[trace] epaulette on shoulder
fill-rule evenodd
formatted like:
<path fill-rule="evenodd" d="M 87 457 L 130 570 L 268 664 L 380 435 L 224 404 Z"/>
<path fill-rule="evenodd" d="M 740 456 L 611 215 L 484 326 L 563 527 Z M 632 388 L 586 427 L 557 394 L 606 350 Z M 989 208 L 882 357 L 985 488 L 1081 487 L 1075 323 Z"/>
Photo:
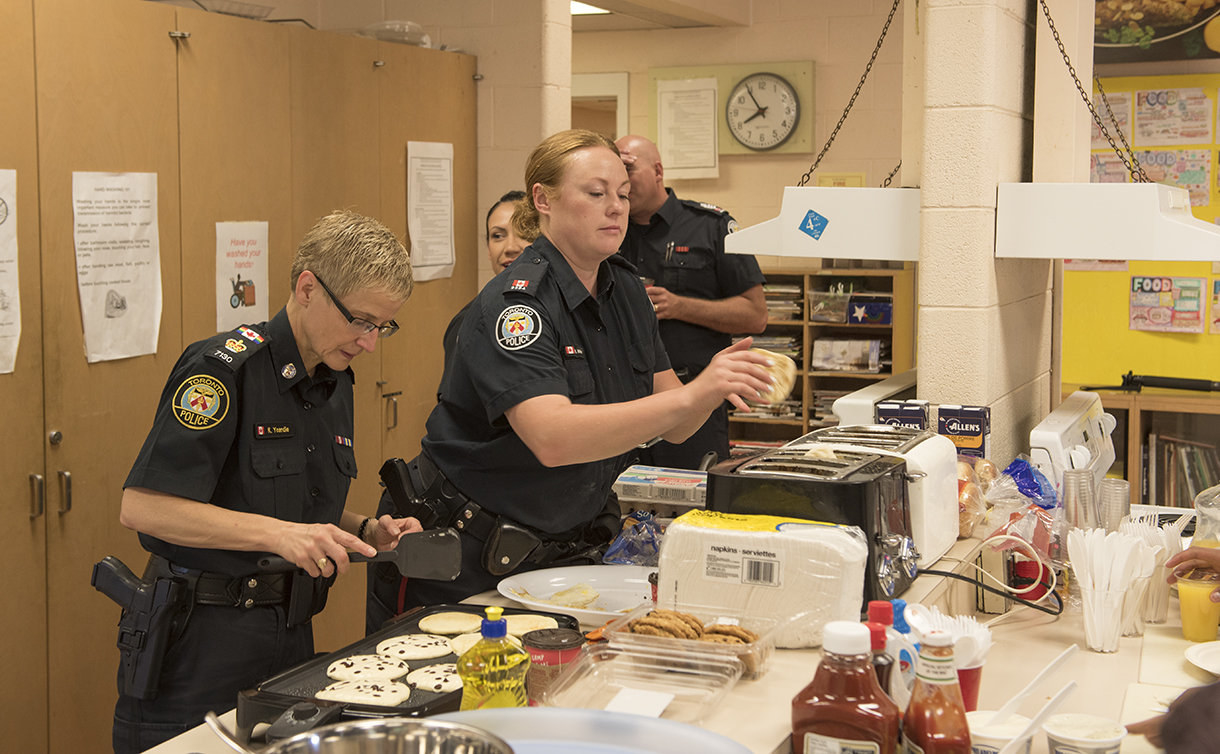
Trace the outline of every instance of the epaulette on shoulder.
<path fill-rule="evenodd" d="M 609 264 L 620 266 L 625 268 L 633 274 L 638 274 L 638 267 L 624 257 L 619 253 L 610 256 L 607 260 Z"/>
<path fill-rule="evenodd" d="M 267 345 L 269 341 L 269 337 L 253 327 L 247 325 L 239 327 L 232 331 L 218 335 L 210 340 L 205 355 L 222 363 L 235 372 L 252 355 Z"/>
<path fill-rule="evenodd" d="M 539 282 L 544 278 L 549 270 L 549 262 L 541 256 L 536 256 L 531 259 L 525 260 L 518 259 L 500 276 L 503 278 L 501 291 L 505 293 L 514 292 L 524 293 L 535 297 Z"/>
<path fill-rule="evenodd" d="M 681 200 L 684 204 L 693 209 L 699 210 L 715 214 L 730 215 L 729 211 L 719 206 L 710 203 L 692 200 Z"/>

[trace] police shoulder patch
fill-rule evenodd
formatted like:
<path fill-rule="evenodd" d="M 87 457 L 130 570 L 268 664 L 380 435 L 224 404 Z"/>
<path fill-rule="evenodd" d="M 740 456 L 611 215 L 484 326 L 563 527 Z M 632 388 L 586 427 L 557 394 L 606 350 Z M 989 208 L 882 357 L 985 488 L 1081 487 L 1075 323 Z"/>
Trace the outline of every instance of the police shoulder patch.
<path fill-rule="evenodd" d="M 711 203 L 689 200 L 682 200 L 686 205 L 694 209 L 699 209 L 710 213 L 727 215 L 729 214 L 728 210 Z"/>
<path fill-rule="evenodd" d="M 503 350 L 514 351 L 527 347 L 538 339 L 542 333 L 542 319 L 534 308 L 523 304 L 512 304 L 503 309 L 497 319 L 495 329 L 495 339 Z"/>
<path fill-rule="evenodd" d="M 252 355 L 268 344 L 269 338 L 250 326 L 241 326 L 230 332 L 215 336 L 209 341 L 204 355 L 224 364 L 234 372 Z"/>
<path fill-rule="evenodd" d="M 226 418 L 230 403 L 230 391 L 221 381 L 212 375 L 196 374 L 185 379 L 174 392 L 171 409 L 178 422 L 189 429 L 196 430 L 206 430 L 217 426 Z"/>

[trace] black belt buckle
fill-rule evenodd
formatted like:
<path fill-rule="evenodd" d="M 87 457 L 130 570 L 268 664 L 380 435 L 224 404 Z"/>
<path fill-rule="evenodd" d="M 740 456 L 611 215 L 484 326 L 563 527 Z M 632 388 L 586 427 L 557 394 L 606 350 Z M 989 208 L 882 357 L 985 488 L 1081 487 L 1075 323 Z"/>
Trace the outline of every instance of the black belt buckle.
<path fill-rule="evenodd" d="M 499 516 L 496 523 L 486 540 L 483 551 L 483 565 L 488 572 L 497 576 L 509 573 L 527 559 L 542 543 L 536 535 L 523 527 Z"/>

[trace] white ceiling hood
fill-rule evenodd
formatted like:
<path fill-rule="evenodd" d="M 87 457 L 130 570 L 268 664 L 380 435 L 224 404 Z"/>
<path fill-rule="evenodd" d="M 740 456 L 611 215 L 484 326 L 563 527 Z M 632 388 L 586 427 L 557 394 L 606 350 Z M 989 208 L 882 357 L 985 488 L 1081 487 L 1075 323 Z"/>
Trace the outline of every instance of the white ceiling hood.
<path fill-rule="evenodd" d="M 795 257 L 918 261 L 920 234 L 920 193 L 918 189 L 899 188 L 805 187 L 785 187 L 780 213 L 777 217 L 728 235 L 725 240 L 725 250 L 730 253 Z"/>
<path fill-rule="evenodd" d="M 996 257 L 1015 258 L 1137 260 L 1220 261 L 1220 226 L 1196 218 L 1191 212 L 1188 192 L 1182 188 L 1153 183 L 1002 183 L 998 185 L 996 231 Z"/>

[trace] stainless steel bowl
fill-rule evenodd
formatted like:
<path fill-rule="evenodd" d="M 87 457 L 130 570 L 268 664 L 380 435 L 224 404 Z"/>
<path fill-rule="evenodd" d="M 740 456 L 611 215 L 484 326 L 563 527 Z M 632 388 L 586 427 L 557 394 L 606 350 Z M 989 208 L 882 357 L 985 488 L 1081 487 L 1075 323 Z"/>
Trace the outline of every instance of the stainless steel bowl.
<path fill-rule="evenodd" d="M 494 734 L 467 724 L 423 718 L 380 718 L 343 722 L 317 728 L 274 743 L 260 750 L 260 754 L 404 754 L 514 754 L 509 744 Z M 208 713 L 206 723 L 235 751 L 247 754 L 253 753 L 234 739 L 212 713 Z"/>

